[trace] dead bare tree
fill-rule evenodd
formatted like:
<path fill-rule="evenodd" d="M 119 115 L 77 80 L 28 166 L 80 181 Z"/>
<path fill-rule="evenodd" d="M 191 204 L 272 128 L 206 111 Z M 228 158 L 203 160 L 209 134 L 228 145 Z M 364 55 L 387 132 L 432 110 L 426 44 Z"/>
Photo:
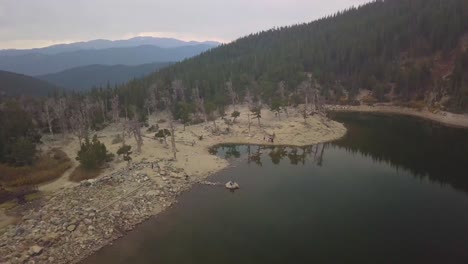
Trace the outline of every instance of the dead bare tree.
<path fill-rule="evenodd" d="M 229 81 L 225 83 L 227 92 L 228 92 L 228 96 L 231 98 L 232 104 L 234 109 L 236 109 L 236 104 L 238 97 L 235 91 L 234 90 L 233 86 L 231 81 Z"/>
<path fill-rule="evenodd" d="M 55 101 L 54 107 L 52 108 L 52 112 L 53 112 L 55 116 L 59 121 L 61 132 L 65 134 L 68 130 L 67 121 L 68 121 L 67 114 L 68 104 L 66 98 L 63 97 Z"/>
<path fill-rule="evenodd" d="M 173 101 L 175 102 L 179 100 L 185 102 L 185 93 L 184 91 L 185 89 L 181 80 L 174 80 L 172 83 L 171 87 L 173 91 Z"/>
<path fill-rule="evenodd" d="M 287 119 L 289 116 L 288 109 L 289 105 L 289 101 L 290 100 L 286 99 L 285 93 L 285 89 L 286 85 L 284 81 L 280 81 L 278 84 L 278 93 L 281 100 L 281 109 L 285 112 Z"/>
<path fill-rule="evenodd" d="M 112 119 L 114 122 L 118 122 L 119 120 L 119 98 L 116 94 L 111 100 L 111 105 Z"/>
<path fill-rule="evenodd" d="M 48 125 L 48 127 L 49 131 L 52 136 L 54 135 L 53 131 L 52 122 L 54 118 L 53 119 L 52 112 L 53 106 L 55 105 L 55 101 L 51 98 L 49 98 L 44 101 L 43 110 L 44 108 L 43 115 L 43 116 Z"/>
<path fill-rule="evenodd" d="M 71 116 L 70 121 L 72 132 L 78 138 L 80 146 L 83 139 L 89 138 L 89 127 L 87 121 L 87 119 L 83 110 L 79 106 L 74 109 L 73 108 Z"/>
<path fill-rule="evenodd" d="M 150 98 L 146 98 L 144 102 L 144 107 L 146 108 L 148 117 L 151 115 L 151 111 L 150 110 L 152 109 L 151 102 Z"/>
<path fill-rule="evenodd" d="M 192 91 L 192 96 L 196 106 L 197 110 L 201 112 L 203 116 L 205 124 L 207 123 L 207 117 L 205 108 L 204 104 L 204 100 L 200 95 L 198 86 L 196 86 Z"/>
<path fill-rule="evenodd" d="M 172 148 L 174 159 L 175 160 L 177 159 L 176 154 L 177 152 L 175 140 L 175 136 L 173 122 L 171 119 L 170 123 L 171 133 L 171 138 Z"/>
<path fill-rule="evenodd" d="M 143 139 L 141 131 L 141 122 L 138 121 L 138 119 L 137 115 L 133 115 L 135 116 L 130 120 L 127 123 L 127 128 L 129 132 L 129 133 L 133 135 L 137 144 L 137 152 L 141 153 L 141 148 L 143 144 Z"/>
<path fill-rule="evenodd" d="M 254 106 L 253 97 L 249 89 L 247 89 L 246 92 L 246 94 L 244 98 L 245 103 L 247 103 L 249 109 L 250 109 Z"/>
<path fill-rule="evenodd" d="M 99 108 L 101 112 L 102 118 L 103 116 L 103 121 L 106 122 L 107 120 L 106 116 L 107 114 L 107 109 L 106 102 L 105 104 L 106 99 L 98 98 L 97 103 Z"/>

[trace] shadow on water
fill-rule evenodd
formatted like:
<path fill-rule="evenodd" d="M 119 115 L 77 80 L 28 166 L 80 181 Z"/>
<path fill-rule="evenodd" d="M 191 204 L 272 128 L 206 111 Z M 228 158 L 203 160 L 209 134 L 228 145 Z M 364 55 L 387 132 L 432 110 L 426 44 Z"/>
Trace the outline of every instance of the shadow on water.
<path fill-rule="evenodd" d="M 468 129 L 452 128 L 430 121 L 404 116 L 395 115 L 360 113 L 335 113 L 330 117 L 345 124 L 348 130 L 347 135 L 333 144 L 350 152 L 370 157 L 375 161 L 385 162 L 397 169 L 407 169 L 416 177 L 427 178 L 433 182 L 450 185 L 458 190 L 468 192 L 468 173 L 467 169 L 468 159 Z"/>

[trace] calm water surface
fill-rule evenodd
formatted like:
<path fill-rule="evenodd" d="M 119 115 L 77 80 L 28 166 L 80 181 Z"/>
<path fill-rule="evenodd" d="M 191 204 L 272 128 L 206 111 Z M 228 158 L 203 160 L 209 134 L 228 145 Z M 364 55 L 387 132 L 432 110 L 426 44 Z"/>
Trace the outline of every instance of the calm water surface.
<path fill-rule="evenodd" d="M 302 148 L 247 146 L 223 146 L 215 149 L 216 154 L 230 159 L 235 166 L 213 177 L 213 181 L 236 180 L 242 188 L 238 191 L 230 192 L 221 187 L 199 186 L 181 196 L 178 205 L 159 216 L 143 224 L 123 238 L 89 258 L 83 263 L 198 263 L 202 264 L 239 263 L 468 263 L 468 130 L 444 127 L 427 121 L 406 117 L 369 114 L 343 113 L 334 115 L 334 119 L 344 122 L 349 130 L 347 135 L 339 141 Z"/>

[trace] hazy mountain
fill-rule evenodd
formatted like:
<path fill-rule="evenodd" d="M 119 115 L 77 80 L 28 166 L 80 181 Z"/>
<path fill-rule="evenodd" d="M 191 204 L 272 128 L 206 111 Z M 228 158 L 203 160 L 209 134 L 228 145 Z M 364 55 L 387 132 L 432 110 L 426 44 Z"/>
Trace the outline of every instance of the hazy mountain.
<path fill-rule="evenodd" d="M 56 86 L 43 80 L 41 80 L 28 76 L 20 74 L 4 71 L 0 71 L 0 97 L 6 96 L 10 97 L 10 96 L 14 97 L 23 95 L 34 96 L 44 96 L 55 91 L 60 88 Z"/>
<path fill-rule="evenodd" d="M 81 50 L 50 55 L 34 53 L 15 56 L 4 56 L 0 58 L 0 70 L 15 72 L 34 76 L 60 72 L 64 70 L 82 66 L 97 64 L 106 65 L 139 65 L 149 63 L 158 62 L 179 61 L 199 54 L 213 47 L 212 45 L 203 44 L 199 45 L 194 45 L 171 48 L 165 48 L 149 45 L 129 47 L 102 49 Z"/>
<path fill-rule="evenodd" d="M 80 50 L 97 49 L 119 48 L 126 47 L 133 47 L 147 45 L 157 46 L 163 48 L 173 48 L 186 46 L 207 45 L 213 47 L 220 45 L 220 43 L 212 41 L 199 42 L 195 41 L 184 41 L 172 38 L 137 37 L 132 39 L 114 41 L 101 39 L 84 42 L 79 42 L 67 44 L 60 44 L 42 48 L 28 49 L 20 49 L 22 50 L 14 49 L 0 50 L 0 56 L 16 56 L 34 53 L 37 54 L 52 55 L 67 52 L 71 52 Z"/>
<path fill-rule="evenodd" d="M 171 64 L 170 62 L 156 62 L 158 63 L 153 63 L 134 66 L 120 65 L 114 65 L 110 66 L 106 65 L 92 65 L 79 67 L 52 74 L 37 76 L 37 78 L 48 81 L 49 82 L 55 84 L 68 90 L 87 90 L 96 87 L 105 87 L 108 85 L 113 86 L 116 84 L 123 84 L 135 78 L 140 78 L 145 76 Z"/>

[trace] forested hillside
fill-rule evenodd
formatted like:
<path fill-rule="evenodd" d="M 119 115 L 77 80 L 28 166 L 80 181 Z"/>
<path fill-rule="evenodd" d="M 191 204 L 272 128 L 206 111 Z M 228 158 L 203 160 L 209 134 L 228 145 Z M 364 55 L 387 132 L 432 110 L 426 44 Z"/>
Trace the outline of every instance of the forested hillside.
<path fill-rule="evenodd" d="M 74 68 L 52 74 L 37 76 L 37 78 L 50 82 L 67 90 L 84 91 L 92 89 L 94 87 L 102 87 L 120 85 L 124 84 L 133 79 L 137 78 L 141 78 L 162 68 L 172 64 L 171 62 L 157 62 L 155 63 L 145 64 L 133 66 L 121 65 L 91 65 Z"/>
<path fill-rule="evenodd" d="M 24 95 L 35 96 L 46 96 L 60 90 L 59 86 L 54 85 L 45 81 L 41 80 L 28 76 L 5 71 L 0 71 L 0 102 L 2 97 L 16 97 Z"/>
<path fill-rule="evenodd" d="M 468 0 L 388 0 L 373 2 L 357 8 L 353 8 L 310 23 L 278 28 L 250 35 L 177 64 L 138 82 L 133 82 L 123 88 L 122 95 L 128 94 L 127 102 L 141 106 L 148 88 L 157 85 L 160 91 L 174 91 L 173 80 L 180 80 L 186 97 L 191 94 L 192 88 L 197 87 L 205 101 L 221 105 L 227 102 L 226 82 L 230 81 L 239 98 L 243 99 L 247 90 L 267 103 L 275 99 L 280 81 L 290 96 L 299 94 L 301 84 L 309 72 L 312 76 L 310 83 L 318 87 L 323 98 L 331 103 L 352 103 L 361 88 L 372 90 L 373 100 L 402 102 L 415 101 L 423 102 L 428 106 L 447 109 L 453 111 L 468 111 L 468 29 Z"/>

